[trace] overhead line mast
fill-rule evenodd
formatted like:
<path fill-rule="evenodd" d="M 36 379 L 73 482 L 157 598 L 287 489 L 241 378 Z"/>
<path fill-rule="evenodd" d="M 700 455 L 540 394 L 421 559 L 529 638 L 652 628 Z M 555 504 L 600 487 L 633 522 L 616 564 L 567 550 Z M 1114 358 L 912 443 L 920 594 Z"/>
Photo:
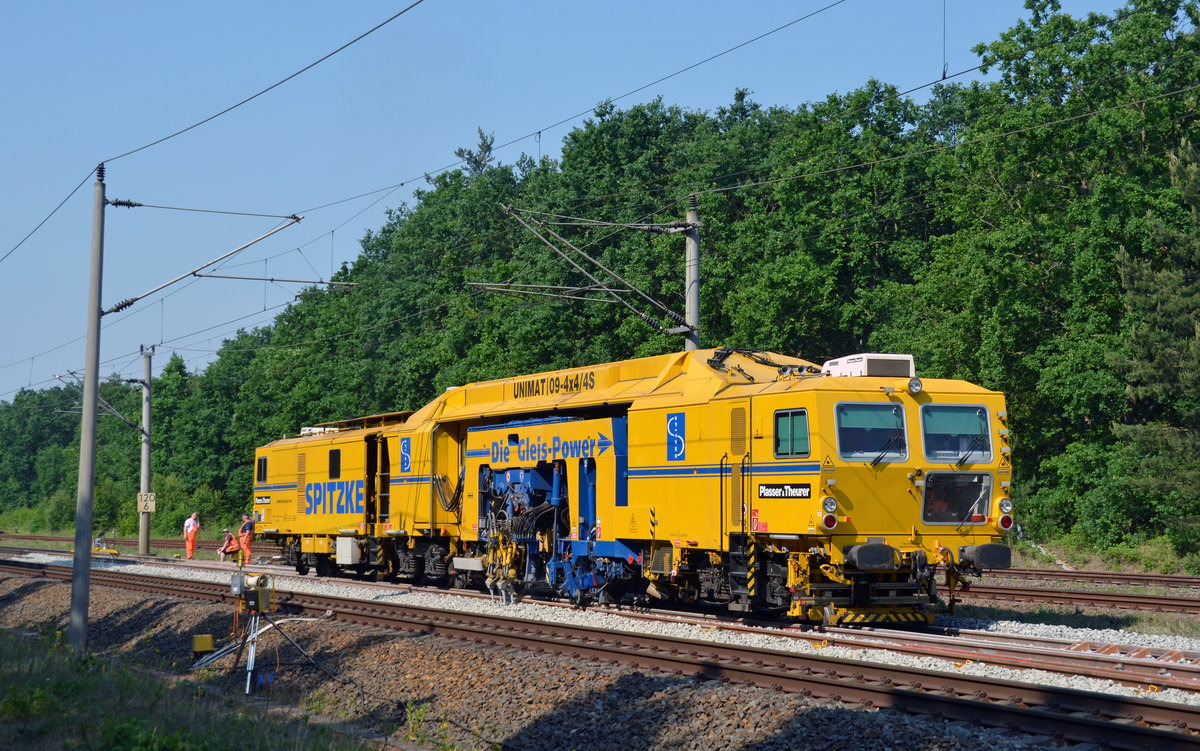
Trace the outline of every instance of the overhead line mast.
<path fill-rule="evenodd" d="M 87 323 L 87 336 L 81 428 L 71 606 L 68 629 L 68 642 L 76 652 L 82 654 L 87 651 L 88 610 L 94 502 L 94 486 L 100 333 L 105 199 L 105 168 L 103 162 L 97 167 L 94 191 L 92 244 Z"/>

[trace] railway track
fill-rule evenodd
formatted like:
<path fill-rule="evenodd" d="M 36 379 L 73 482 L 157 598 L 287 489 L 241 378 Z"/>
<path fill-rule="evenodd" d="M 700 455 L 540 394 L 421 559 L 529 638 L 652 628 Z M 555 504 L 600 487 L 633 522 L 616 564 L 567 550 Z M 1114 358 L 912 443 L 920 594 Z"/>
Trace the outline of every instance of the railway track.
<path fill-rule="evenodd" d="M 1029 587 L 1008 587 L 971 584 L 968 588 L 957 591 L 956 596 L 961 602 L 1011 602 L 1015 601 L 1040 604 L 1123 610 L 1134 610 L 1194 614 L 1200 613 L 1200 598 L 1191 597 L 1165 596 L 1141 593 L 1128 593 L 1080 590 L 1057 590 Z"/>
<path fill-rule="evenodd" d="M 1169 688 L 1200 693 L 1200 653 L 1117 644 L 954 629 L 929 629 L 918 631 L 857 627 L 853 628 L 794 626 L 782 629 L 776 624 L 730 622 L 713 619 L 681 617 L 677 614 L 621 612 L 622 617 L 685 622 L 716 631 L 739 632 L 805 641 L 817 648 L 838 647 L 861 651 L 885 650 L 915 657 L 931 657 L 945 660 L 956 666 L 974 662 L 1017 670 L 1035 670 L 1111 681 L 1151 694 Z"/>
<path fill-rule="evenodd" d="M 938 671 L 823 656 L 645 634 L 615 634 L 597 629 L 504 617 L 435 611 L 398 604 L 279 591 L 277 599 L 286 613 L 328 616 L 338 621 L 503 647 L 659 670 L 667 673 L 740 683 L 868 706 L 897 708 L 1000 727 L 1011 726 L 1076 742 L 1094 742 L 1121 749 L 1165 749 L 1200 741 L 1200 708 Z M 92 585 L 134 589 L 159 596 L 184 597 L 220 602 L 233 600 L 226 583 L 169 580 L 98 569 L 92 572 Z M 68 579 L 71 571 L 63 567 L 6 561 L 0 571 L 27 576 Z"/>
<path fill-rule="evenodd" d="M 0 542 L 10 543 L 37 542 L 55 545 L 74 546 L 75 538 L 17 534 L 5 532 L 0 538 Z M 182 552 L 184 548 L 184 542 L 182 538 L 151 538 L 148 545 L 154 549 L 177 549 Z M 135 538 L 106 537 L 106 542 L 124 551 L 134 551 L 138 549 L 139 541 Z M 214 540 L 198 540 L 195 549 L 214 552 L 220 547 L 220 541 Z"/>
<path fill-rule="evenodd" d="M 988 570 L 984 578 L 988 580 L 1018 580 L 1064 582 L 1084 584 L 1126 586 L 1200 589 L 1200 577 L 1196 576 L 1143 573 L 1134 573 L 1021 568 Z M 15 534 L 7 533 L 0 537 L 0 542 L 37 541 L 59 545 L 74 545 L 74 538 Z M 184 544 L 182 538 L 152 538 L 149 542 L 150 548 L 182 550 Z M 136 550 L 140 541 L 134 538 L 106 537 L 108 542 L 123 550 Z M 216 540 L 197 540 L 197 549 L 216 552 L 221 543 Z"/>
<path fill-rule="evenodd" d="M 998 586 L 971 584 L 967 589 L 959 590 L 956 596 L 963 603 L 994 602 L 1018 602 L 1108 610 L 1147 611 L 1190 614 L 1200 614 L 1200 597 L 1169 596 L 1138 592 L 1119 592 L 1015 586 Z M 1098 572 L 1079 579 L 1080 572 L 1064 572 L 1048 570 L 1016 569 L 1003 574 L 1015 580 L 1032 577 L 1041 579 L 1048 578 L 1059 580 L 1081 580 L 1094 584 L 1103 584 L 1145 586 L 1149 581 L 1158 581 L 1153 575 L 1113 574 Z M 45 542 L 74 543 L 66 538 L 54 538 L 14 535 L 5 535 L 0 540 L 7 542 L 34 540 Z M 1200 577 L 1173 577 L 1173 587 L 1200 587 Z M 177 547 L 180 542 L 172 540 L 151 540 L 151 548 Z M 108 543 L 121 547 L 136 546 L 138 541 L 110 537 Z M 201 549 L 215 550 L 219 543 L 206 540 L 204 545 L 198 544 Z M 990 576 L 1001 572 L 988 572 Z"/>
<path fill-rule="evenodd" d="M 1180 575 L 1086 571 L 1073 571 L 1057 569 L 1038 569 L 1016 568 L 1004 570 L 992 570 L 987 572 L 985 579 L 1045 581 L 1096 584 L 1172 588 L 1189 588 L 1200 589 L 1200 577 Z"/>
<path fill-rule="evenodd" d="M 770 636 L 807 642 L 817 648 L 834 646 L 863 651 L 884 649 L 915 657 L 934 657 L 959 665 L 975 662 L 1016 670 L 1032 669 L 1111 681 L 1151 693 L 1167 688 L 1200 692 L 1200 652 L 1183 652 L 1109 643 L 1086 642 L 977 631 L 927 629 L 921 632 L 880 628 L 845 628 L 798 625 L 782 628 L 778 622 L 726 618 L 663 610 L 621 609 L 620 616 L 635 620 L 684 623 L 716 631 Z M 354 582 L 359 587 L 389 591 L 427 592 L 447 596 L 487 599 L 486 593 L 387 583 Z M 145 562 L 232 572 L 230 566 L 207 561 L 182 561 L 145 557 Z M 267 570 L 279 581 L 305 581 L 286 567 L 257 565 L 255 570 Z M 571 608 L 571 604 L 539 600 L 541 606 Z M 25 549 L 0 547 L 0 554 L 20 554 Z M 142 556 L 126 556 L 127 560 L 143 560 Z"/>
<path fill-rule="evenodd" d="M 1200 652 L 1162 650 L 1118 644 L 1045 638 L 977 631 L 935 630 L 920 633 L 878 630 L 876 634 L 882 639 L 886 649 L 916 656 L 940 657 L 959 665 L 974 661 L 1017 670 L 1029 669 L 1108 680 L 1152 694 L 1166 687 L 1200 693 Z M 852 633 L 850 642 L 831 641 L 831 643 L 856 648 L 855 640 L 861 645 L 862 633 Z"/>

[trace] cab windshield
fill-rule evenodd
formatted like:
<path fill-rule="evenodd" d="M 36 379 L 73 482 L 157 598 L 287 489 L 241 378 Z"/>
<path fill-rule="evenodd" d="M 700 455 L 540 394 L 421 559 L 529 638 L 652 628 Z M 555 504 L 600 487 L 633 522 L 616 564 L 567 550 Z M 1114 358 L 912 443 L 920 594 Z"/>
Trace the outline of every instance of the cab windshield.
<path fill-rule="evenodd" d="M 931 462 L 950 463 L 959 466 L 969 463 L 986 463 L 992 460 L 992 451 L 987 412 L 981 405 L 944 405 L 926 404 L 921 407 L 922 433 L 925 459 Z"/>
<path fill-rule="evenodd" d="M 905 434 L 904 411 L 900 405 L 889 403 L 839 403 L 835 409 L 839 457 L 849 461 L 865 461 L 874 465 L 884 461 L 904 461 L 908 456 Z"/>

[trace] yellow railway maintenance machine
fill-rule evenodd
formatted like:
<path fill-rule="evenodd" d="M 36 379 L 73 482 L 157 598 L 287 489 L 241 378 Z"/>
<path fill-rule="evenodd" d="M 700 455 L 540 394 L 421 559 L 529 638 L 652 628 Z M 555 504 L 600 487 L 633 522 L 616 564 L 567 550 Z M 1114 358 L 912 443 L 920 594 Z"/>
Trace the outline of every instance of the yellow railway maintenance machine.
<path fill-rule="evenodd" d="M 503 596 L 543 588 L 579 600 L 615 601 L 644 594 L 665 600 L 716 603 L 735 611 L 768 610 L 794 618 L 847 623 L 931 621 L 938 602 L 934 571 L 944 569 L 952 594 L 964 575 L 1009 566 L 1009 549 L 1001 541 L 1012 525 L 1010 440 L 1003 395 L 959 380 L 918 380 L 909 355 L 863 354 L 821 365 L 772 353 L 722 347 L 479 383 L 449 390 L 417 412 L 330 425 L 321 433 L 277 442 L 259 449 L 255 501 L 264 536 L 280 541 L 290 562 L 331 572 L 347 567 L 478 583 Z"/>

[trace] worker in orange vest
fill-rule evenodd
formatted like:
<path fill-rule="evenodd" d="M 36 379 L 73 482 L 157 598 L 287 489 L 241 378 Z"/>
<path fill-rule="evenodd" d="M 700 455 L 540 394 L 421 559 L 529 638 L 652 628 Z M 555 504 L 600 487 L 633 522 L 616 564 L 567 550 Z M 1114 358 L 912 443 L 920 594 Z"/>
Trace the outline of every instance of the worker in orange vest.
<path fill-rule="evenodd" d="M 250 515 L 246 513 L 242 514 L 243 522 L 239 530 L 238 538 L 240 545 L 240 550 L 239 567 L 243 566 L 250 558 L 251 540 L 253 535 L 254 525 Z"/>
<path fill-rule="evenodd" d="M 194 555 L 197 535 L 200 525 L 197 512 L 193 512 L 191 516 L 186 520 L 183 526 L 183 531 L 185 539 L 186 559 L 192 559 Z"/>
<path fill-rule="evenodd" d="M 236 560 L 235 554 L 240 550 L 240 545 L 235 536 L 231 533 L 229 529 L 223 529 L 224 537 L 219 552 L 219 561 L 224 562 L 226 555 L 230 555 L 232 560 Z"/>

